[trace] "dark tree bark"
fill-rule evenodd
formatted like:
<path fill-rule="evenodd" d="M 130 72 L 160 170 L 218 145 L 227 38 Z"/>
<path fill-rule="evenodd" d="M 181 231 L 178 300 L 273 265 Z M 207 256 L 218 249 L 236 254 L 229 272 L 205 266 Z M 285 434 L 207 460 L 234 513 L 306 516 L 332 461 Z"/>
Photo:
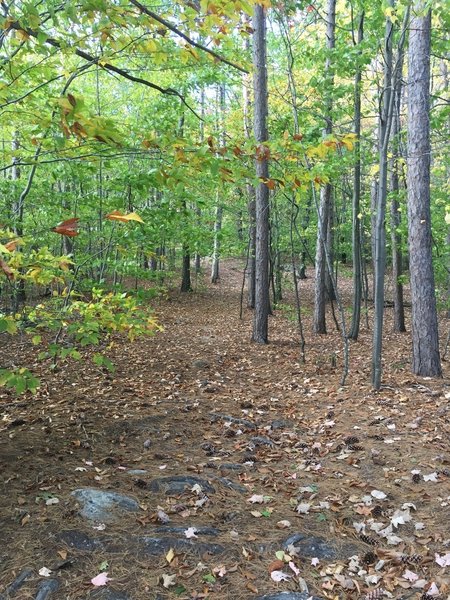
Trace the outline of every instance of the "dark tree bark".
<path fill-rule="evenodd" d="M 432 246 L 430 200 L 430 125 L 429 121 L 430 85 L 431 11 L 426 9 L 426 1 L 416 0 L 413 9 L 415 13 L 411 19 L 408 64 L 409 73 L 408 82 L 408 218 L 412 312 L 412 370 L 416 375 L 438 377 L 442 376 L 439 348 L 438 326 L 432 258 Z"/>
<path fill-rule="evenodd" d="M 253 81 L 254 93 L 254 132 L 257 145 L 256 158 L 256 174 L 260 181 L 256 189 L 256 236 L 255 259 L 255 306 L 252 338 L 255 343 L 268 343 L 269 289 L 269 189 L 263 181 L 268 179 L 269 173 L 267 154 L 267 147 L 264 142 L 268 141 L 267 120 L 268 109 L 267 88 L 266 37 L 266 21 L 265 10 L 262 5 L 256 4 L 254 8 L 253 19 L 253 53 L 254 75 Z"/>

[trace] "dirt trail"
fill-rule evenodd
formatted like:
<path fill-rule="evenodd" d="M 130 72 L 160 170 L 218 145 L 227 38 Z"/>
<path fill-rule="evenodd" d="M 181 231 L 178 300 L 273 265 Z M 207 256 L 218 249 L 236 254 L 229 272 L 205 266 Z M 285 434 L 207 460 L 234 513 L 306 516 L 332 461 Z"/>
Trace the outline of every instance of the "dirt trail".
<path fill-rule="evenodd" d="M 231 261 L 223 266 L 221 283 L 214 287 L 200 282 L 196 294 L 174 294 L 156 303 L 155 312 L 165 331 L 133 343 L 118 339 L 108 354 L 117 367 L 113 376 L 85 362 L 42 373 L 42 387 L 36 396 L 18 400 L 3 392 L 0 396 L 3 418 L 0 427 L 1 494 L 0 501 L 0 595 L 26 567 L 32 571 L 11 598 L 35 598 L 39 584 L 48 580 L 57 582 L 44 598 L 129 600 L 177 598 L 253 599 L 277 590 L 306 591 L 322 598 L 357 599 L 376 587 L 386 589 L 395 598 L 420 598 L 434 581 L 444 599 L 450 594 L 449 568 L 436 563 L 435 553 L 450 560 L 450 410 L 448 380 L 429 381 L 409 375 L 409 338 L 387 333 L 384 387 L 378 395 L 370 390 L 370 332 L 363 330 L 360 341 L 351 345 L 350 375 L 346 387 L 340 387 L 342 356 L 339 332 L 315 338 L 310 333 L 312 279 L 303 284 L 307 362 L 301 365 L 295 323 L 289 319 L 289 302 L 270 319 L 270 344 L 262 347 L 250 343 L 251 315 L 247 309 L 239 321 L 240 264 Z M 71 492 L 90 489 L 124 495 L 137 505 L 112 505 L 105 512 L 106 523 L 83 512 L 83 501 Z M 23 339 L 2 352 L 20 355 L 29 368 L 34 365 L 33 351 Z M 103 569 L 113 581 L 96 590 L 90 580 Z M 285 573 L 287 579 L 276 583 L 270 571 Z M 281 550 L 291 555 L 293 567 L 278 554 Z M 44 566 L 50 570 L 49 579 L 38 573 Z M 415 574 L 423 587 L 413 588 Z"/>

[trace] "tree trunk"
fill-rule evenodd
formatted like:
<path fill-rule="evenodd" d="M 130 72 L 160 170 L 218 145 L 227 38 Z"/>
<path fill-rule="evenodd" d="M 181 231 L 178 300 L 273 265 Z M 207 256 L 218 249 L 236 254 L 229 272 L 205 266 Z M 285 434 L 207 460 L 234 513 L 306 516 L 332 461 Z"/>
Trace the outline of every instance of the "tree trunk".
<path fill-rule="evenodd" d="M 362 284 L 361 265 L 362 261 L 361 248 L 361 219 L 360 210 L 361 188 L 361 95 L 362 68 L 358 61 L 355 77 L 354 102 L 354 126 L 356 137 L 355 160 L 353 182 L 352 213 L 352 238 L 353 282 L 353 297 L 352 320 L 349 335 L 350 339 L 357 340 L 359 333 L 360 323 L 362 292 Z M 359 47 L 363 41 L 364 25 L 364 11 L 362 11 L 359 20 L 358 33 L 356 42 Z"/>
<path fill-rule="evenodd" d="M 399 169 L 398 160 L 400 156 L 400 135 L 401 131 L 400 122 L 400 106 L 402 87 L 400 81 L 396 87 L 395 92 L 395 102 L 392 132 L 393 140 L 393 156 L 391 160 L 391 179 L 390 183 L 391 197 L 391 235 L 392 257 L 393 285 L 394 319 L 394 331 L 399 332 L 406 332 L 403 296 L 403 286 L 401 279 L 403 271 L 402 239 L 399 229 L 401 222 L 401 214 L 399 210 L 399 193 L 400 189 L 399 180 Z M 397 58 L 403 62 L 403 56 Z"/>
<path fill-rule="evenodd" d="M 220 248 L 220 238 L 222 226 L 223 208 L 221 204 L 219 187 L 217 190 L 215 223 L 214 228 L 214 244 L 212 262 L 211 279 L 211 283 L 215 284 L 219 282 Z M 219 138 L 221 146 L 225 146 L 224 116 L 225 112 L 225 86 L 221 84 L 218 91 L 218 108 L 217 124 L 220 130 Z"/>
<path fill-rule="evenodd" d="M 267 123 L 268 104 L 267 93 L 266 38 L 266 21 L 265 8 L 257 3 L 254 7 L 253 20 L 253 55 L 254 75 L 253 79 L 254 93 L 254 132 L 257 145 L 256 160 L 256 175 L 260 181 L 256 189 L 256 236 L 255 259 L 255 304 L 252 340 L 258 343 L 267 343 L 268 339 L 269 293 L 269 274 L 268 270 L 269 256 L 269 189 L 263 181 L 269 178 L 266 142 L 268 138 Z"/>
<path fill-rule="evenodd" d="M 315 298 L 313 322 L 313 331 L 317 334 L 326 334 L 327 270 L 326 254 L 329 247 L 328 233 L 331 208 L 332 186 L 328 183 L 321 188 L 318 220 L 315 267 L 316 272 L 315 287 Z M 333 129 L 332 116 L 332 110 L 333 106 L 332 93 L 334 78 L 331 53 L 335 46 L 336 0 L 327 0 L 326 20 L 327 24 L 326 35 L 326 46 L 329 53 L 326 60 L 325 69 L 327 84 L 327 96 L 324 116 L 326 121 L 324 135 L 330 135 Z"/>
<path fill-rule="evenodd" d="M 255 272 L 256 236 L 256 226 L 255 224 L 256 218 L 255 187 L 251 184 L 247 184 L 246 187 L 248 200 L 247 205 L 249 225 L 248 233 L 249 237 L 248 244 L 249 242 L 247 271 L 248 292 L 247 290 L 247 307 L 251 309 L 255 308 L 255 285 L 256 281 Z M 252 135 L 252 122 L 251 115 L 252 105 L 250 93 L 250 81 L 248 75 L 244 75 L 243 82 L 243 102 L 244 132 L 245 136 L 248 140 Z M 250 39 L 247 37 L 245 46 L 247 51 L 250 49 Z"/>
<path fill-rule="evenodd" d="M 412 311 L 412 370 L 416 375 L 438 377 L 442 376 L 439 348 L 438 326 L 432 258 L 432 246 L 430 200 L 430 126 L 429 122 L 430 84 L 431 11 L 426 9 L 426 1 L 416 0 L 413 8 L 416 12 L 411 20 L 408 65 L 409 71 L 408 86 L 408 222 Z"/>

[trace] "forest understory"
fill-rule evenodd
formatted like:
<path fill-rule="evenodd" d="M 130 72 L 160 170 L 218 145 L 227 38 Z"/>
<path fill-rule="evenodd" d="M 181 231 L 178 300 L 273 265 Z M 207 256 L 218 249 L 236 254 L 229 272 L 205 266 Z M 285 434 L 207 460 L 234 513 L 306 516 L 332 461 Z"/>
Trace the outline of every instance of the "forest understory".
<path fill-rule="evenodd" d="M 410 334 L 392 333 L 391 308 L 386 309 L 382 389 L 374 393 L 370 383 L 372 331 L 363 325 L 359 341 L 350 343 L 349 377 L 342 388 L 342 339 L 328 314 L 329 334 L 321 337 L 311 334 L 313 278 L 300 282 L 307 362 L 301 363 L 297 328 L 293 317 L 293 292 L 269 320 L 269 345 L 251 343 L 252 313 L 246 309 L 239 320 L 239 301 L 243 264 L 235 260 L 222 263 L 220 283 L 209 285 L 206 274 L 198 280 L 196 293 L 172 293 L 154 302 L 157 321 L 164 329 L 150 338 L 130 342 L 118 336 L 108 354 L 117 368 L 111 375 L 84 359 L 49 369 L 50 363 L 36 361 L 36 351 L 26 337 L 18 335 L 0 349 L 0 362 L 7 368 L 18 361 L 38 374 L 42 382 L 37 394 L 16 398 L 12 392 L 1 390 L 0 455 L 1 479 L 0 512 L 0 597 L 132 600 L 178 598 L 254 599 L 259 598 L 395 599 L 450 598 L 450 389 L 448 357 L 443 360 L 444 379 L 419 378 L 410 374 Z M 74 490 L 93 489 L 125 495 L 136 502 L 106 509 L 104 522 L 86 514 L 82 496 Z M 351 306 L 351 280 L 341 282 L 345 306 Z M 445 346 L 448 323 L 441 314 L 441 348 Z M 298 592 L 298 596 L 271 596 L 282 591 Z M 23 581 L 9 587 L 27 569 Z M 57 582 L 46 590 L 45 581 Z"/>

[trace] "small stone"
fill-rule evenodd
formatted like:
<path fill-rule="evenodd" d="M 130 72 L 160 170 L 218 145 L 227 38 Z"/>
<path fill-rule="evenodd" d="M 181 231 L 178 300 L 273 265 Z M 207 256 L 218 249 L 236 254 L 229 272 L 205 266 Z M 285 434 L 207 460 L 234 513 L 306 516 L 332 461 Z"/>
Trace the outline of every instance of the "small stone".
<path fill-rule="evenodd" d="M 200 369 L 205 369 L 210 367 L 208 366 L 210 366 L 208 362 L 202 359 L 196 359 L 198 360 L 194 360 L 192 364 L 195 368 Z"/>
<path fill-rule="evenodd" d="M 148 439 L 144 441 L 143 445 L 145 449 L 149 449 L 151 447 L 152 443 L 153 442 L 149 439 Z"/>

